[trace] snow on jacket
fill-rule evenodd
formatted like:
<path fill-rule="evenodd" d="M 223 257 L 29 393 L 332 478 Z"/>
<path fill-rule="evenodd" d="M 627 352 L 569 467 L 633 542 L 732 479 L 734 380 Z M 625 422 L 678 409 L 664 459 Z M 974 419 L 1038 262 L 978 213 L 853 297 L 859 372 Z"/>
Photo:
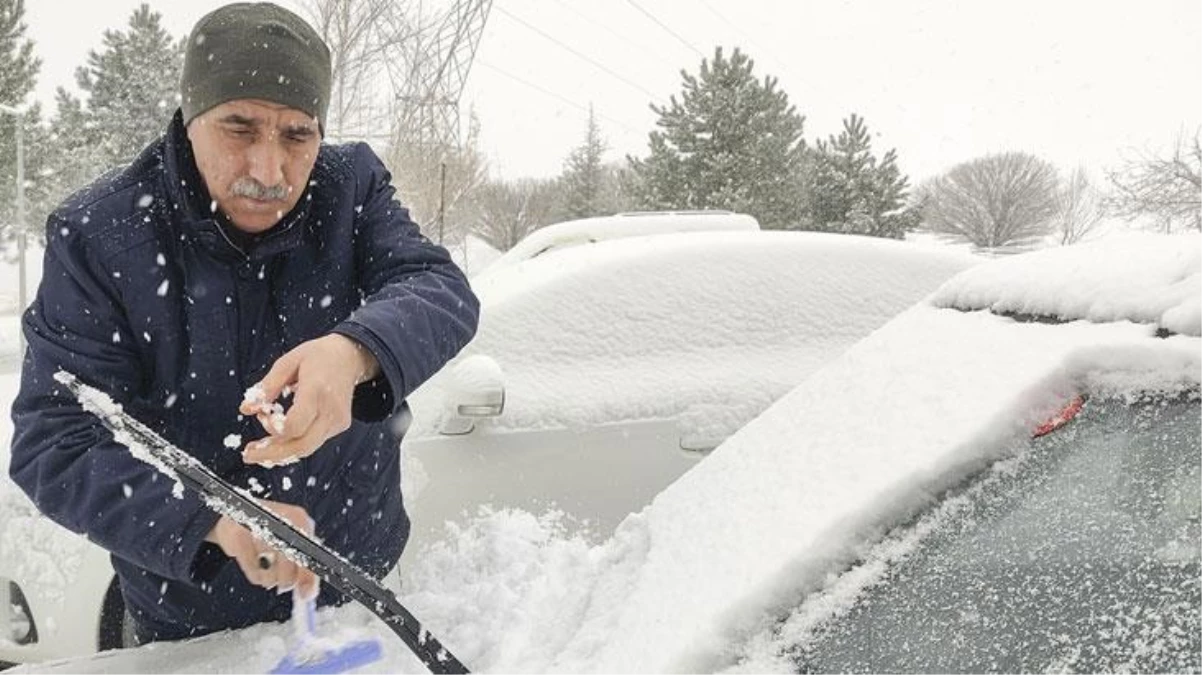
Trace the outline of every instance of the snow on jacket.
<path fill-rule="evenodd" d="M 317 536 L 378 577 L 396 564 L 410 530 L 400 494 L 399 443 L 407 395 L 444 365 L 475 335 L 479 302 L 446 251 L 426 240 L 395 199 L 388 172 L 366 144 L 322 145 L 306 192 L 295 209 L 264 237 L 243 251 L 217 221 L 178 113 L 163 138 L 148 147 L 130 166 L 104 177 L 71 198 L 48 219 L 43 279 L 22 326 L 28 341 L 19 393 L 13 405 L 14 430 L 10 474 L 47 516 L 111 551 L 126 603 L 134 615 L 140 640 L 179 638 L 288 616 L 289 597 L 248 584 L 234 561 L 203 540 L 219 517 L 192 493 L 175 491 L 173 482 L 132 456 L 52 378 L 60 368 L 109 393 L 135 416 L 229 480 L 263 498 L 303 505 L 317 522 Z M 240 445 L 264 435 L 256 420 L 237 415 L 244 390 L 262 377 L 277 358 L 300 343 L 333 331 L 363 342 L 381 364 L 381 376 L 355 390 L 352 427 L 297 464 L 270 469 L 242 464 Z M 342 601 L 336 592 L 324 587 L 322 603 Z"/>

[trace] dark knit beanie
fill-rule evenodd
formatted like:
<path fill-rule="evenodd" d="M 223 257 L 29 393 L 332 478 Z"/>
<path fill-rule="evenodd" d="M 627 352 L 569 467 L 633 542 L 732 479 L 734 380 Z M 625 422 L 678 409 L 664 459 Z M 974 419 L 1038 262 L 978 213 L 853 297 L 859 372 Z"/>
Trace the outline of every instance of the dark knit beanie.
<path fill-rule="evenodd" d="M 313 116 L 324 129 L 330 93 L 331 63 L 328 47 L 317 33 L 299 16 L 271 2 L 229 4 L 219 8 L 201 18 L 188 37 L 181 80 L 182 110 L 185 124 L 212 107 L 236 99 L 262 99 L 285 105 Z"/>

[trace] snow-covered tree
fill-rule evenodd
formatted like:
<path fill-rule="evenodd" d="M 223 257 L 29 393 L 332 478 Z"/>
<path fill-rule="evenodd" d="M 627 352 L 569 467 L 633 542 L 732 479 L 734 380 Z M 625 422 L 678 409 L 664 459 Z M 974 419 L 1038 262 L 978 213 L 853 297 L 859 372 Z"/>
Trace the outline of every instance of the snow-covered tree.
<path fill-rule="evenodd" d="M 58 95 L 60 106 L 65 103 L 79 116 L 82 125 L 66 125 L 67 120 L 59 120 L 55 130 L 60 139 L 66 132 L 77 136 L 73 143 L 82 137 L 98 149 L 102 160 L 107 165 L 127 163 L 150 142 L 162 134 L 172 114 L 179 104 L 179 84 L 183 58 L 183 40 L 172 37 L 161 25 L 161 15 L 143 4 L 132 14 L 126 31 L 104 31 L 102 50 L 89 52 L 87 65 L 76 70 L 76 83 L 88 96 L 77 104 L 75 96 L 60 89 Z"/>
<path fill-rule="evenodd" d="M 508 250 L 528 234 L 555 221 L 557 213 L 562 212 L 559 200 L 562 191 L 555 180 L 522 179 L 514 182 L 496 181 L 485 184 L 472 195 L 473 225 L 472 232 L 486 241 L 495 248 L 502 251 Z"/>
<path fill-rule="evenodd" d="M 808 173 L 805 226 L 811 229 L 900 239 L 918 224 L 919 216 L 914 207 L 907 204 L 908 180 L 897 167 L 896 151 L 891 149 L 879 161 L 872 151 L 870 134 L 862 118 L 854 114 L 844 120 L 842 132 L 826 141 L 818 141 L 811 155 L 812 163 Z"/>
<path fill-rule="evenodd" d="M 606 173 L 603 163 L 603 155 L 607 148 L 606 144 L 600 133 L 591 105 L 584 141 L 569 153 L 560 181 L 564 192 L 565 215 L 567 219 L 584 218 L 603 214 L 601 200 Z"/>
<path fill-rule="evenodd" d="M 1092 186 L 1087 173 L 1083 167 L 1077 167 L 1067 178 L 1062 187 L 1060 194 L 1060 209 L 1055 222 L 1061 245 L 1069 245 L 1082 241 L 1100 222 L 1103 214 L 1102 202 L 1096 189 Z"/>
<path fill-rule="evenodd" d="M 479 123 L 473 112 L 470 118 L 469 131 L 458 147 L 421 143 L 417 138 L 409 138 L 395 143 L 384 156 L 385 164 L 389 167 L 402 202 L 410 209 L 414 221 L 420 224 L 426 236 L 440 243 L 461 240 L 468 230 L 473 214 L 468 203 L 469 197 L 485 183 L 487 176 L 487 167 L 485 159 L 478 149 Z"/>
<path fill-rule="evenodd" d="M 44 136 L 40 123 L 40 107 L 36 105 L 26 107 L 29 96 L 35 86 L 40 63 L 33 53 L 34 44 L 26 35 L 24 0 L 0 0 L 0 104 L 9 108 L 10 112 L 0 113 L 0 240 L 9 240 L 15 235 L 17 158 L 16 138 L 17 125 L 21 123 L 22 141 L 24 147 L 25 211 L 24 225 L 27 231 L 35 232 L 40 228 L 35 225 L 42 200 L 36 185 L 36 178 L 41 171 L 46 155 L 41 149 Z"/>
<path fill-rule="evenodd" d="M 33 42 L 25 36 L 26 26 L 24 22 L 24 0 L 0 0 L 0 104 L 13 107 L 20 105 L 35 86 L 40 62 L 33 54 Z"/>
<path fill-rule="evenodd" d="M 147 145 L 162 134 L 179 102 L 179 82 L 183 56 L 183 40 L 173 39 L 161 25 L 161 15 L 142 4 L 130 17 L 127 31 L 104 31 L 102 50 L 89 50 L 87 65 L 76 70 L 76 83 L 85 96 L 78 96 L 61 87 L 56 90 L 56 110 L 44 145 L 48 159 L 38 174 L 38 187 L 45 195 L 45 202 L 40 210 L 40 222 L 63 199 L 112 168 L 129 162 Z"/>
<path fill-rule="evenodd" d="M 712 60 L 704 59 L 696 76 L 682 70 L 683 86 L 679 99 L 674 94 L 665 106 L 651 105 L 659 117 L 656 130 L 649 137 L 650 154 L 644 159 L 630 158 L 639 204 L 650 209 L 729 209 L 754 215 L 765 228 L 796 228 L 802 217 L 802 174 L 806 152 L 802 135 L 804 121 L 770 75 L 758 81 L 753 73 L 754 62 L 737 48 L 728 57 L 718 47 Z"/>
<path fill-rule="evenodd" d="M 1048 234 L 1060 209 L 1060 186 L 1057 171 L 1053 165 L 1030 154 L 1019 152 L 1008 152 L 989 155 L 959 164 L 946 173 L 925 183 L 919 191 L 923 222 L 927 229 L 966 240 L 980 248 L 994 249 L 1024 244 Z"/>
<path fill-rule="evenodd" d="M 1202 230 L 1202 143 L 1196 131 L 1191 142 L 1179 137 L 1170 157 L 1145 154 L 1125 162 L 1122 167 L 1108 173 L 1112 191 L 1107 200 L 1107 207 L 1111 213 L 1132 220 L 1147 217 L 1153 219 L 1157 228 L 1168 233 L 1187 229 Z"/>
<path fill-rule="evenodd" d="M 405 16 L 406 4 L 388 0 L 300 0 L 311 24 L 329 47 L 331 55 L 331 95 L 327 118 L 324 122 L 326 138 L 334 142 L 375 139 L 391 124 L 386 101 L 393 96 L 381 83 L 380 78 L 389 60 L 397 58 L 399 44 L 418 39 L 419 26 L 412 26 Z"/>

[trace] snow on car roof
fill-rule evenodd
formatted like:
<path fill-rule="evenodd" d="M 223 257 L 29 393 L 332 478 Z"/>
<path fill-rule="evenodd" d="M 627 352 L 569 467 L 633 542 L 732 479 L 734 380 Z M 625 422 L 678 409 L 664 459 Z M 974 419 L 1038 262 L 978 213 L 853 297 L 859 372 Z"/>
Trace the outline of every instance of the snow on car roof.
<path fill-rule="evenodd" d="M 755 218 L 748 215 L 715 210 L 711 211 L 667 212 L 636 212 L 580 219 L 551 224 L 533 231 L 496 260 L 494 269 L 487 270 L 489 274 L 553 250 L 557 251 L 582 244 L 614 239 L 672 233 L 715 231 L 756 231 L 760 229 Z"/>
<path fill-rule="evenodd" d="M 944 253 L 889 240 L 816 233 L 750 231 L 667 234 L 605 241 L 525 261 L 472 283 L 482 305 L 480 330 L 463 355 L 484 354 L 498 360 L 505 374 L 507 411 L 493 426 L 508 428 L 572 427 L 624 419 L 670 418 L 693 406 L 708 406 L 707 418 L 724 435 L 736 429 L 823 363 L 976 261 L 960 253 Z M 416 418 L 410 433 L 423 436 L 437 419 L 429 412 L 440 399 L 446 370 L 425 383 L 410 399 Z"/>
<path fill-rule="evenodd" d="M 1199 260 L 1202 255 L 1202 237 L 1196 233 L 1178 235 L 1135 234 L 1109 237 L 1094 243 L 1035 252 L 978 266 L 948 281 L 932 296 L 934 305 L 969 310 L 988 309 L 996 313 L 1035 315 L 1096 322 L 1127 321 L 1154 324 L 1174 333 L 1197 336 L 1202 334 L 1202 278 L 1199 273 Z"/>

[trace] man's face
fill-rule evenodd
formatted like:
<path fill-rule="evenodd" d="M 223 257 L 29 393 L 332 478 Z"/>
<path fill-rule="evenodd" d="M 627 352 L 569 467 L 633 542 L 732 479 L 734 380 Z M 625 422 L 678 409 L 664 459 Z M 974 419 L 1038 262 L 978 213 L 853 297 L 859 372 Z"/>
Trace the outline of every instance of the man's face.
<path fill-rule="evenodd" d="M 268 101 L 253 99 L 240 99 L 221 104 L 192 119 L 187 128 L 199 171 L 215 204 L 240 231 L 253 234 L 268 230 L 295 206 L 304 191 L 315 162 L 320 141 L 320 130 L 316 120 L 301 111 Z"/>

